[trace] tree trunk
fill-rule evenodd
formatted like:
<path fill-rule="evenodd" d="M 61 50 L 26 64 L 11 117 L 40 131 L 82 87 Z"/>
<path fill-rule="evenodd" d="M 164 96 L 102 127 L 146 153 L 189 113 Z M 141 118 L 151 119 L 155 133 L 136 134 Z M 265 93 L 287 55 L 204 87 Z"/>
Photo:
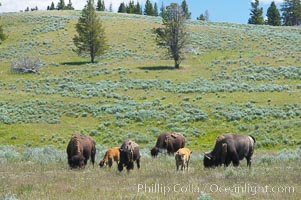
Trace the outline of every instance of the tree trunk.
<path fill-rule="evenodd" d="M 91 63 L 94 63 L 94 60 L 95 56 L 93 50 L 91 50 L 90 55 L 91 59 Z"/>
<path fill-rule="evenodd" d="M 180 64 L 179 60 L 175 60 L 175 69 L 179 69 L 180 68 Z"/>

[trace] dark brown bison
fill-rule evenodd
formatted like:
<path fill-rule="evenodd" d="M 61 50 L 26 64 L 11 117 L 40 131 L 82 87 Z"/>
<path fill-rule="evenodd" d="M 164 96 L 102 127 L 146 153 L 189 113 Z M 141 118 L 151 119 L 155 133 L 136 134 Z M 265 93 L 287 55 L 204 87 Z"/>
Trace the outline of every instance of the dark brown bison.
<path fill-rule="evenodd" d="M 127 140 L 121 145 L 120 150 L 120 160 L 118 164 L 118 170 L 121 171 L 122 171 L 124 166 L 126 167 L 127 171 L 134 169 L 134 163 L 136 160 L 137 167 L 139 170 L 140 166 L 140 160 L 141 154 L 140 156 L 139 148 L 138 144 L 131 140 Z"/>
<path fill-rule="evenodd" d="M 78 134 L 73 134 L 69 142 L 67 147 L 68 163 L 71 168 L 78 168 L 76 167 L 82 168 L 86 165 L 89 158 L 91 157 L 91 161 L 94 167 L 95 158 L 96 150 L 95 146 L 95 142 L 92 137 Z"/>
<path fill-rule="evenodd" d="M 248 167 L 251 167 L 251 158 L 253 154 L 254 150 L 255 142 L 256 142 L 254 137 L 246 135 L 232 134 L 224 134 L 217 137 L 215 146 L 213 150 L 209 153 L 205 153 L 204 158 L 204 167 L 206 168 L 219 166 L 223 164 L 226 168 L 232 161 L 234 167 L 235 166 L 239 166 L 239 161 L 245 158 L 246 158 Z"/>
<path fill-rule="evenodd" d="M 109 149 L 108 149 L 105 154 L 103 158 L 100 162 L 99 165 L 101 167 L 105 167 L 103 166 L 109 165 L 110 168 L 113 164 L 113 161 L 116 161 L 117 164 L 117 166 L 120 159 L 120 148 L 118 147 L 114 147 Z"/>
<path fill-rule="evenodd" d="M 178 149 L 186 147 L 185 146 L 185 138 L 182 134 L 173 132 L 174 133 L 165 132 L 167 133 L 163 133 L 158 136 L 156 144 L 151 150 L 151 155 L 155 158 L 158 154 L 160 152 L 165 149 L 166 149 L 168 154 L 172 154 L 176 152 Z"/>

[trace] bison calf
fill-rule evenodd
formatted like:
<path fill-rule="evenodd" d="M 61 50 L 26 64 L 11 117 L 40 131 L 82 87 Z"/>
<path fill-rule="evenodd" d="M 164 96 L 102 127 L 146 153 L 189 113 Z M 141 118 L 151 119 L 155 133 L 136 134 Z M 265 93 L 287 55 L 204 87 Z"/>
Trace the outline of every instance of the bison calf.
<path fill-rule="evenodd" d="M 175 154 L 176 165 L 176 169 L 179 170 L 179 166 L 181 166 L 181 170 L 185 169 L 185 167 L 188 171 L 188 166 L 190 158 L 190 156 L 192 152 L 190 149 L 186 148 L 180 148 Z"/>
<path fill-rule="evenodd" d="M 120 148 L 118 147 L 114 147 L 109 149 L 108 149 L 105 154 L 103 158 L 100 162 L 99 165 L 101 167 L 105 167 L 103 166 L 109 165 L 110 169 L 112 166 L 114 160 L 117 164 L 117 166 L 120 159 Z"/>

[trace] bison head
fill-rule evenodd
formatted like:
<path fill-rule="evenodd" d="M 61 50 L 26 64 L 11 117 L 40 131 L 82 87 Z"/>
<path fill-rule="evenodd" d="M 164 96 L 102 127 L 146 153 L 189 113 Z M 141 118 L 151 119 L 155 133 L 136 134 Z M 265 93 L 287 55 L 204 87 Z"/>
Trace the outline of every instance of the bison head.
<path fill-rule="evenodd" d="M 106 163 L 103 159 L 102 162 L 101 160 L 99 164 L 100 168 L 101 168 L 107 165 L 106 164 Z"/>
<path fill-rule="evenodd" d="M 159 150 L 159 148 L 155 147 L 154 146 L 151 150 L 151 156 L 155 157 L 158 156 Z"/>
<path fill-rule="evenodd" d="M 203 163 L 204 161 L 204 167 L 206 168 L 215 167 L 214 155 L 213 157 L 211 153 L 205 153 Z"/>
<path fill-rule="evenodd" d="M 125 163 L 133 162 L 133 156 L 134 154 L 132 149 L 128 150 L 130 149 L 120 149 L 120 156 L 124 163 Z"/>
<path fill-rule="evenodd" d="M 75 168 L 80 167 L 78 168 L 83 168 L 85 164 L 84 163 L 85 158 L 84 157 L 83 155 L 74 155 L 69 161 L 70 166 L 71 168 Z"/>
<path fill-rule="evenodd" d="M 134 163 L 133 165 L 134 159 L 134 154 L 133 150 L 124 149 L 120 148 L 120 161 L 118 165 L 118 170 L 121 171 L 123 170 L 123 165 L 125 165 L 128 171 L 129 170 L 134 168 Z"/>

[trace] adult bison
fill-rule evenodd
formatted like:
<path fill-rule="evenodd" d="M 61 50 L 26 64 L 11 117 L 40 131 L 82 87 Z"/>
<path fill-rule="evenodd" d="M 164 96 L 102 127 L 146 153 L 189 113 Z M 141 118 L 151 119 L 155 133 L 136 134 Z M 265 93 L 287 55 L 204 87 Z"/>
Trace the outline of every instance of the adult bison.
<path fill-rule="evenodd" d="M 121 145 L 120 150 L 120 160 L 118 164 L 118 170 L 121 171 L 122 171 L 124 166 L 126 167 L 127 171 L 134 169 L 134 163 L 136 160 L 137 167 L 139 170 L 140 166 L 140 160 L 141 154 L 140 156 L 139 148 L 138 144 L 131 140 L 127 140 Z"/>
<path fill-rule="evenodd" d="M 94 167 L 95 158 L 96 150 L 95 146 L 95 142 L 92 137 L 78 134 L 73 134 L 68 144 L 66 152 L 67 152 L 68 158 L 68 163 L 71 168 L 78 168 L 76 167 L 82 168 L 86 165 L 89 158 L 91 157 L 91 161 Z"/>
<path fill-rule="evenodd" d="M 160 152 L 164 149 L 166 149 L 168 154 L 172 154 L 176 152 L 178 149 L 186 147 L 185 146 L 185 138 L 182 134 L 174 132 L 170 133 L 171 132 L 165 132 L 167 133 L 163 133 L 158 136 L 156 144 L 151 150 L 151 155 L 155 158 L 158 154 Z"/>
<path fill-rule="evenodd" d="M 251 158 L 253 154 L 254 150 L 255 142 L 256 142 L 254 137 L 246 135 L 232 134 L 224 134 L 217 137 L 215 146 L 213 150 L 209 153 L 205 153 L 204 160 L 204 167 L 206 168 L 219 166 L 223 164 L 226 168 L 232 161 L 234 167 L 239 166 L 239 161 L 245 158 L 246 158 L 247 162 L 247 166 L 251 167 Z"/>

